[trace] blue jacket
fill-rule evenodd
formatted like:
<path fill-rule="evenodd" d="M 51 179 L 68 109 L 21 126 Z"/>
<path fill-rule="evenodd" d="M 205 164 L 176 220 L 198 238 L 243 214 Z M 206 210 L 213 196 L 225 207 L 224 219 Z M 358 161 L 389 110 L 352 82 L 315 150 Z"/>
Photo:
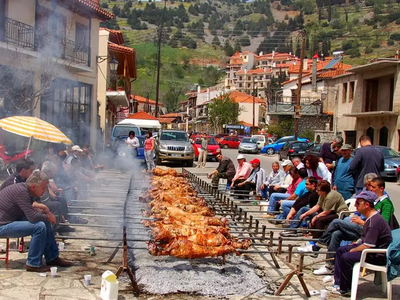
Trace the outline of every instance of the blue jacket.
<path fill-rule="evenodd" d="M 400 276 L 400 229 L 396 229 L 392 231 L 392 243 L 389 245 L 387 255 L 387 277 L 388 281 L 391 281 L 397 277 Z"/>

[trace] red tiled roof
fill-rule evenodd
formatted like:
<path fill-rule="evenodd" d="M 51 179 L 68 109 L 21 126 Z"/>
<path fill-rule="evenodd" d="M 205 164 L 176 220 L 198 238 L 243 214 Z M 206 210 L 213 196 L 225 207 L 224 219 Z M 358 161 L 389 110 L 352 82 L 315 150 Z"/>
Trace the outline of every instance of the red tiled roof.
<path fill-rule="evenodd" d="M 296 56 L 288 53 L 283 53 L 275 52 L 274 54 L 272 53 L 268 53 L 258 57 L 258 60 L 266 60 L 264 59 L 271 60 L 277 60 L 282 59 L 293 60 L 297 57 Z"/>
<path fill-rule="evenodd" d="M 237 91 L 233 91 L 229 94 L 230 99 L 234 100 L 237 103 L 253 103 L 253 97 L 255 102 L 256 103 L 264 103 L 266 102 L 262 99 L 258 97 L 255 97 L 251 95 L 241 92 Z M 217 97 L 216 99 L 218 99 Z"/>
<path fill-rule="evenodd" d="M 317 76 L 319 78 L 331 78 L 348 73 L 351 73 L 344 70 L 338 69 L 340 70 L 331 70 L 323 72 L 322 71 L 319 75 L 318 73 Z"/>
<path fill-rule="evenodd" d="M 109 40 L 114 43 L 116 44 L 123 45 L 124 43 L 124 39 L 121 31 L 120 30 L 116 30 L 100 27 L 99 30 L 105 30 L 109 32 L 110 34 Z"/>
<path fill-rule="evenodd" d="M 162 117 L 158 118 L 159 122 L 162 124 L 170 124 L 174 121 L 175 121 L 176 118 L 160 118 Z"/>
<path fill-rule="evenodd" d="M 181 113 L 167 113 L 169 114 L 160 115 L 160 118 L 174 118 L 181 117 Z"/>
<path fill-rule="evenodd" d="M 295 79 L 288 80 L 284 82 L 281 83 L 281 85 L 285 85 L 292 82 L 298 81 L 298 78 L 293 78 Z M 312 74 L 309 72 L 305 72 L 307 73 L 303 73 L 302 77 L 302 81 L 303 80 Z"/>
<path fill-rule="evenodd" d="M 142 103 L 147 104 L 147 103 L 151 105 L 155 105 L 156 103 L 156 101 L 149 99 L 146 98 L 139 95 L 130 95 L 130 99 L 134 99 L 135 100 L 139 103 Z M 162 103 L 158 103 L 158 106 L 163 106 L 163 104 Z"/>
<path fill-rule="evenodd" d="M 238 71 L 237 74 L 249 74 L 247 75 L 255 74 L 259 74 L 270 73 L 273 71 L 270 69 L 266 69 L 265 72 L 263 68 L 257 68 L 259 69 L 248 70 L 247 73 L 243 70 Z"/>
<path fill-rule="evenodd" d="M 78 0 L 79 3 L 93 10 L 100 15 L 104 17 L 104 19 L 112 19 L 114 18 L 114 14 L 101 8 L 100 4 L 98 0 Z"/>
<path fill-rule="evenodd" d="M 239 120 L 238 125 L 248 126 L 249 127 L 253 127 L 253 125 L 244 121 L 240 121 Z M 256 125 L 255 127 L 257 127 Z"/>
<path fill-rule="evenodd" d="M 109 48 L 110 49 L 123 52 L 130 53 L 132 54 L 136 51 L 132 48 L 131 48 L 124 46 L 109 42 L 108 46 Z"/>
<path fill-rule="evenodd" d="M 132 114 L 127 117 L 127 119 L 135 119 L 152 120 L 158 120 L 157 118 L 143 111 L 139 111 L 139 112 Z"/>
<path fill-rule="evenodd" d="M 236 58 L 240 57 L 240 52 L 236 51 L 230 58 Z"/>
<path fill-rule="evenodd" d="M 276 68 L 288 68 L 293 65 L 293 62 L 291 63 L 278 64 L 277 63 Z"/>

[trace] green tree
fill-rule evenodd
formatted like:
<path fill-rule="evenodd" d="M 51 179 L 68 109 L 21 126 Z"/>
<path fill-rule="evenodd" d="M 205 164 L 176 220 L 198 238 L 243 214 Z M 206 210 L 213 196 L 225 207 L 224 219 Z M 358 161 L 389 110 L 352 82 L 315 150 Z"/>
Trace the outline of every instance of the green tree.
<path fill-rule="evenodd" d="M 217 35 L 215 35 L 212 41 L 212 45 L 216 46 L 220 46 L 221 44 L 219 39 Z"/>
<path fill-rule="evenodd" d="M 213 127 L 217 129 L 222 127 L 223 124 L 237 124 L 239 115 L 243 108 L 241 108 L 239 104 L 235 100 L 231 98 L 231 93 L 225 94 L 215 99 L 208 106 L 209 121 Z"/>
<path fill-rule="evenodd" d="M 231 45 L 228 39 L 226 39 L 224 45 L 223 49 L 225 53 L 226 56 L 232 56 L 235 52 L 235 51 Z"/>

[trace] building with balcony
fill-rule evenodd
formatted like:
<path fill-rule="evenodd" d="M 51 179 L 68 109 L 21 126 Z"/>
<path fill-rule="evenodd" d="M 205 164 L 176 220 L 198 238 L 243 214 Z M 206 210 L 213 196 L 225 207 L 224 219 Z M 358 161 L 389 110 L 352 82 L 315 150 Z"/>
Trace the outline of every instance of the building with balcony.
<path fill-rule="evenodd" d="M 369 135 L 374 145 L 388 146 L 400 152 L 400 122 L 399 118 L 400 110 L 400 61 L 396 58 L 381 59 L 376 59 L 370 63 L 348 69 L 349 73 L 338 76 L 328 81 L 329 85 L 326 90 L 327 97 L 335 108 L 335 118 L 341 122 L 336 122 L 335 131 L 342 132 L 344 136 L 345 142 L 357 146 L 359 137 L 364 134 Z"/>
<path fill-rule="evenodd" d="M 96 147 L 98 128 L 97 77 L 98 32 L 100 21 L 112 19 L 113 15 L 101 8 L 98 0 L 82 0 L 70 1 L 48 0 L 23 0 L 19 1 L 5 0 L 0 1 L 0 117 L 19 114 L 32 115 L 47 121 L 58 127 L 76 144 L 90 143 Z"/>
<path fill-rule="evenodd" d="M 267 68 L 259 68 L 261 69 L 246 70 L 248 69 L 238 71 L 236 74 L 236 78 L 234 81 L 234 90 L 245 93 L 250 94 L 254 94 L 260 97 L 264 97 L 265 99 L 267 89 L 270 84 L 271 80 L 272 70 Z"/>
<path fill-rule="evenodd" d="M 100 121 L 100 126 L 102 133 L 103 145 L 108 144 L 110 140 L 111 131 L 115 124 L 124 119 L 131 113 L 134 112 L 133 100 L 131 100 L 131 82 L 137 78 L 136 71 L 136 53 L 134 49 L 124 46 L 124 40 L 121 31 L 108 29 L 104 28 L 100 28 L 99 33 L 99 43 L 97 59 L 98 67 L 98 85 L 97 85 Z"/>
<path fill-rule="evenodd" d="M 230 57 L 230 59 L 229 63 L 226 68 L 226 73 L 227 73 L 224 86 L 229 89 L 234 89 L 235 87 L 235 83 L 234 81 L 237 77 L 237 72 L 241 70 L 246 70 L 244 69 L 251 70 L 255 65 L 256 59 L 256 55 L 253 53 L 249 51 L 245 51 L 242 53 L 236 52 L 235 54 Z"/>

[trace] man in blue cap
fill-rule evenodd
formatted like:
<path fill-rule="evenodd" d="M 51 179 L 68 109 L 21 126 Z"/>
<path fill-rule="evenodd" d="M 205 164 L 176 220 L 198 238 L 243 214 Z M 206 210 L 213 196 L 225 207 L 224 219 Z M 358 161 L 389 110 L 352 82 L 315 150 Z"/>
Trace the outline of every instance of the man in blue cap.
<path fill-rule="evenodd" d="M 360 261 L 362 251 L 365 249 L 386 249 L 392 241 L 392 237 L 390 227 L 383 217 L 375 210 L 374 205 L 377 195 L 369 190 L 358 195 L 355 205 L 357 209 L 357 212 L 365 216 L 366 218 L 361 237 L 361 242 L 341 247 L 337 250 L 335 258 L 335 268 L 334 273 L 335 285 L 339 285 L 339 290 L 333 292 L 336 292 L 343 296 L 350 296 L 352 277 L 352 272 L 354 264 Z M 386 254 L 369 254 L 367 257 L 367 262 L 377 265 L 386 265 Z"/>

